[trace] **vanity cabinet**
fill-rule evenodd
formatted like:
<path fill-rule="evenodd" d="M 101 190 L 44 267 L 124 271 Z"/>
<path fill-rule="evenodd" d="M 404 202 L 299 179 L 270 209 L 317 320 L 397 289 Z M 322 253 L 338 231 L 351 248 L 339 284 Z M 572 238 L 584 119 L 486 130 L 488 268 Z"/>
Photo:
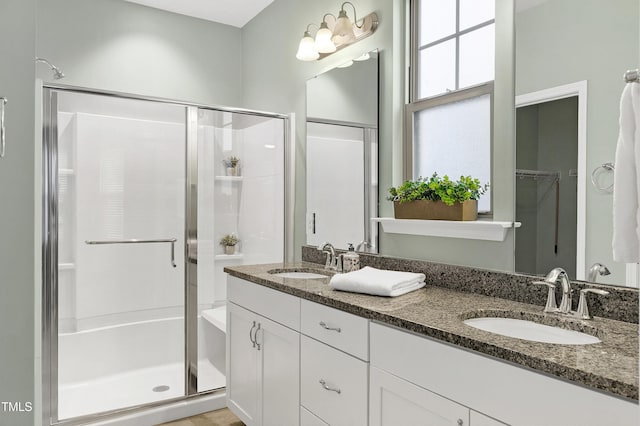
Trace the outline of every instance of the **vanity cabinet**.
<path fill-rule="evenodd" d="M 299 413 L 300 397 L 299 386 L 300 364 L 299 299 L 229 276 L 229 300 L 227 306 L 227 406 L 248 426 L 266 426 L 299 425 Z M 283 312 L 294 313 L 285 319 L 286 325 L 272 320 L 275 317 L 280 319 Z"/>
<path fill-rule="evenodd" d="M 371 384 L 370 393 L 370 409 L 371 425 L 403 425 L 403 422 L 393 420 L 395 415 L 406 415 L 401 412 L 407 410 L 408 420 L 419 419 L 423 416 L 433 416 L 442 418 L 442 423 L 435 422 L 429 424 L 457 425 L 460 418 L 464 425 L 477 426 L 506 424 L 519 425 L 558 425 L 569 426 L 636 425 L 638 420 L 638 404 L 598 392 L 447 344 L 385 325 L 371 323 L 370 330 Z M 406 424 L 426 424 L 410 422 Z"/>
<path fill-rule="evenodd" d="M 399 328 L 380 323 L 241 279 L 228 276 L 227 339 L 227 406 L 248 426 L 264 425 L 283 426 L 416 426 L 422 425 L 479 426 L 530 425 L 597 426 L 607 425 L 634 426 L 640 423 L 638 403 L 613 396 L 558 378 Z M 555 350 L 564 350 L 561 344 Z"/>

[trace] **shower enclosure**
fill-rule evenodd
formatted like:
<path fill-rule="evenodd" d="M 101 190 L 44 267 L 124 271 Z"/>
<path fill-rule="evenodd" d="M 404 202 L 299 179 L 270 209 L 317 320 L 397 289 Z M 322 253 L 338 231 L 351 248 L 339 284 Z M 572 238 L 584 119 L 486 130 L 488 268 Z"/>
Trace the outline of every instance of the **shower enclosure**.
<path fill-rule="evenodd" d="M 43 355 L 45 424 L 63 424 L 119 412 L 180 400 L 224 389 L 226 298 L 225 264 L 279 262 L 285 260 L 285 173 L 289 119 L 282 115 L 199 106 L 56 86 L 44 88 L 43 175 Z M 219 241 L 228 234 L 240 240 L 230 255 Z M 228 171 L 224 160 L 239 159 L 235 172 Z"/>

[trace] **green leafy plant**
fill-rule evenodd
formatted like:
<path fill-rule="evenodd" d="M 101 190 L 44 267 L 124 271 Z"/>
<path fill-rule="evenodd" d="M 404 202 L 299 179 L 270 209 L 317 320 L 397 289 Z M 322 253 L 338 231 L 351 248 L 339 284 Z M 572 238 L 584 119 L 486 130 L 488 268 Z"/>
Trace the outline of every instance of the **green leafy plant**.
<path fill-rule="evenodd" d="M 227 168 L 235 168 L 239 162 L 241 160 L 240 159 L 234 156 L 233 156 L 223 159 L 223 162 Z"/>
<path fill-rule="evenodd" d="M 239 241 L 239 240 L 236 235 L 232 234 L 226 234 L 220 241 L 220 245 L 225 246 L 235 246 Z"/>
<path fill-rule="evenodd" d="M 447 205 L 451 206 L 456 202 L 463 202 L 467 200 L 478 200 L 482 194 L 484 194 L 488 188 L 488 184 L 481 185 L 479 180 L 470 176 L 461 176 L 458 181 L 453 181 L 445 174 L 441 179 L 436 172 L 429 178 L 425 178 L 421 177 L 412 181 L 406 181 L 398 187 L 391 187 L 387 199 L 391 201 L 406 202 L 419 200 L 442 201 Z"/>

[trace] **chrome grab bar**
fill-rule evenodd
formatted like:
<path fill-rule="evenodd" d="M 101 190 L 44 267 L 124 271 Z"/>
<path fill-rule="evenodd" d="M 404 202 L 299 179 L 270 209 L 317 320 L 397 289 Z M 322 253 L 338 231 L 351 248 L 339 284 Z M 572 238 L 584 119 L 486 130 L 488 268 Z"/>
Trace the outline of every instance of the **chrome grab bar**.
<path fill-rule="evenodd" d="M 4 158 L 5 154 L 6 141 L 5 118 L 5 106 L 9 100 L 4 97 L 0 97 L 0 158 Z"/>
<path fill-rule="evenodd" d="M 84 242 L 88 245 L 97 245 L 120 244 L 142 244 L 165 243 L 171 243 L 171 264 L 174 268 L 177 267 L 175 260 L 175 243 L 177 242 L 177 238 L 172 238 L 168 239 L 149 239 L 145 240 L 141 239 L 115 240 L 87 240 Z"/>

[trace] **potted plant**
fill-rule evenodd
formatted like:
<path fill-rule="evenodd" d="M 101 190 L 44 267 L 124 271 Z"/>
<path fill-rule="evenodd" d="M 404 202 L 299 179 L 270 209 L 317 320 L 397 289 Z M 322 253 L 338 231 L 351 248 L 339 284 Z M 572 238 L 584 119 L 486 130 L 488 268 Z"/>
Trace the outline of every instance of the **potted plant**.
<path fill-rule="evenodd" d="M 225 254 L 230 255 L 234 254 L 235 253 L 236 245 L 238 244 L 239 240 L 236 235 L 232 234 L 226 234 L 220 241 L 220 245 L 222 245 L 223 246 L 225 250 Z"/>
<path fill-rule="evenodd" d="M 240 160 L 240 159 L 234 156 L 224 158 L 223 162 L 226 168 L 226 174 L 229 176 L 237 176 L 238 174 L 238 164 Z"/>
<path fill-rule="evenodd" d="M 458 220 L 467 221 L 477 220 L 477 200 L 487 191 L 488 183 L 482 186 L 479 180 L 468 176 L 461 176 L 458 181 L 452 181 L 445 174 L 442 178 L 435 173 L 429 178 L 419 178 L 415 180 L 405 182 L 397 188 L 393 187 L 389 189 L 389 195 L 387 199 L 394 202 L 394 210 L 395 218 L 400 219 Z"/>

